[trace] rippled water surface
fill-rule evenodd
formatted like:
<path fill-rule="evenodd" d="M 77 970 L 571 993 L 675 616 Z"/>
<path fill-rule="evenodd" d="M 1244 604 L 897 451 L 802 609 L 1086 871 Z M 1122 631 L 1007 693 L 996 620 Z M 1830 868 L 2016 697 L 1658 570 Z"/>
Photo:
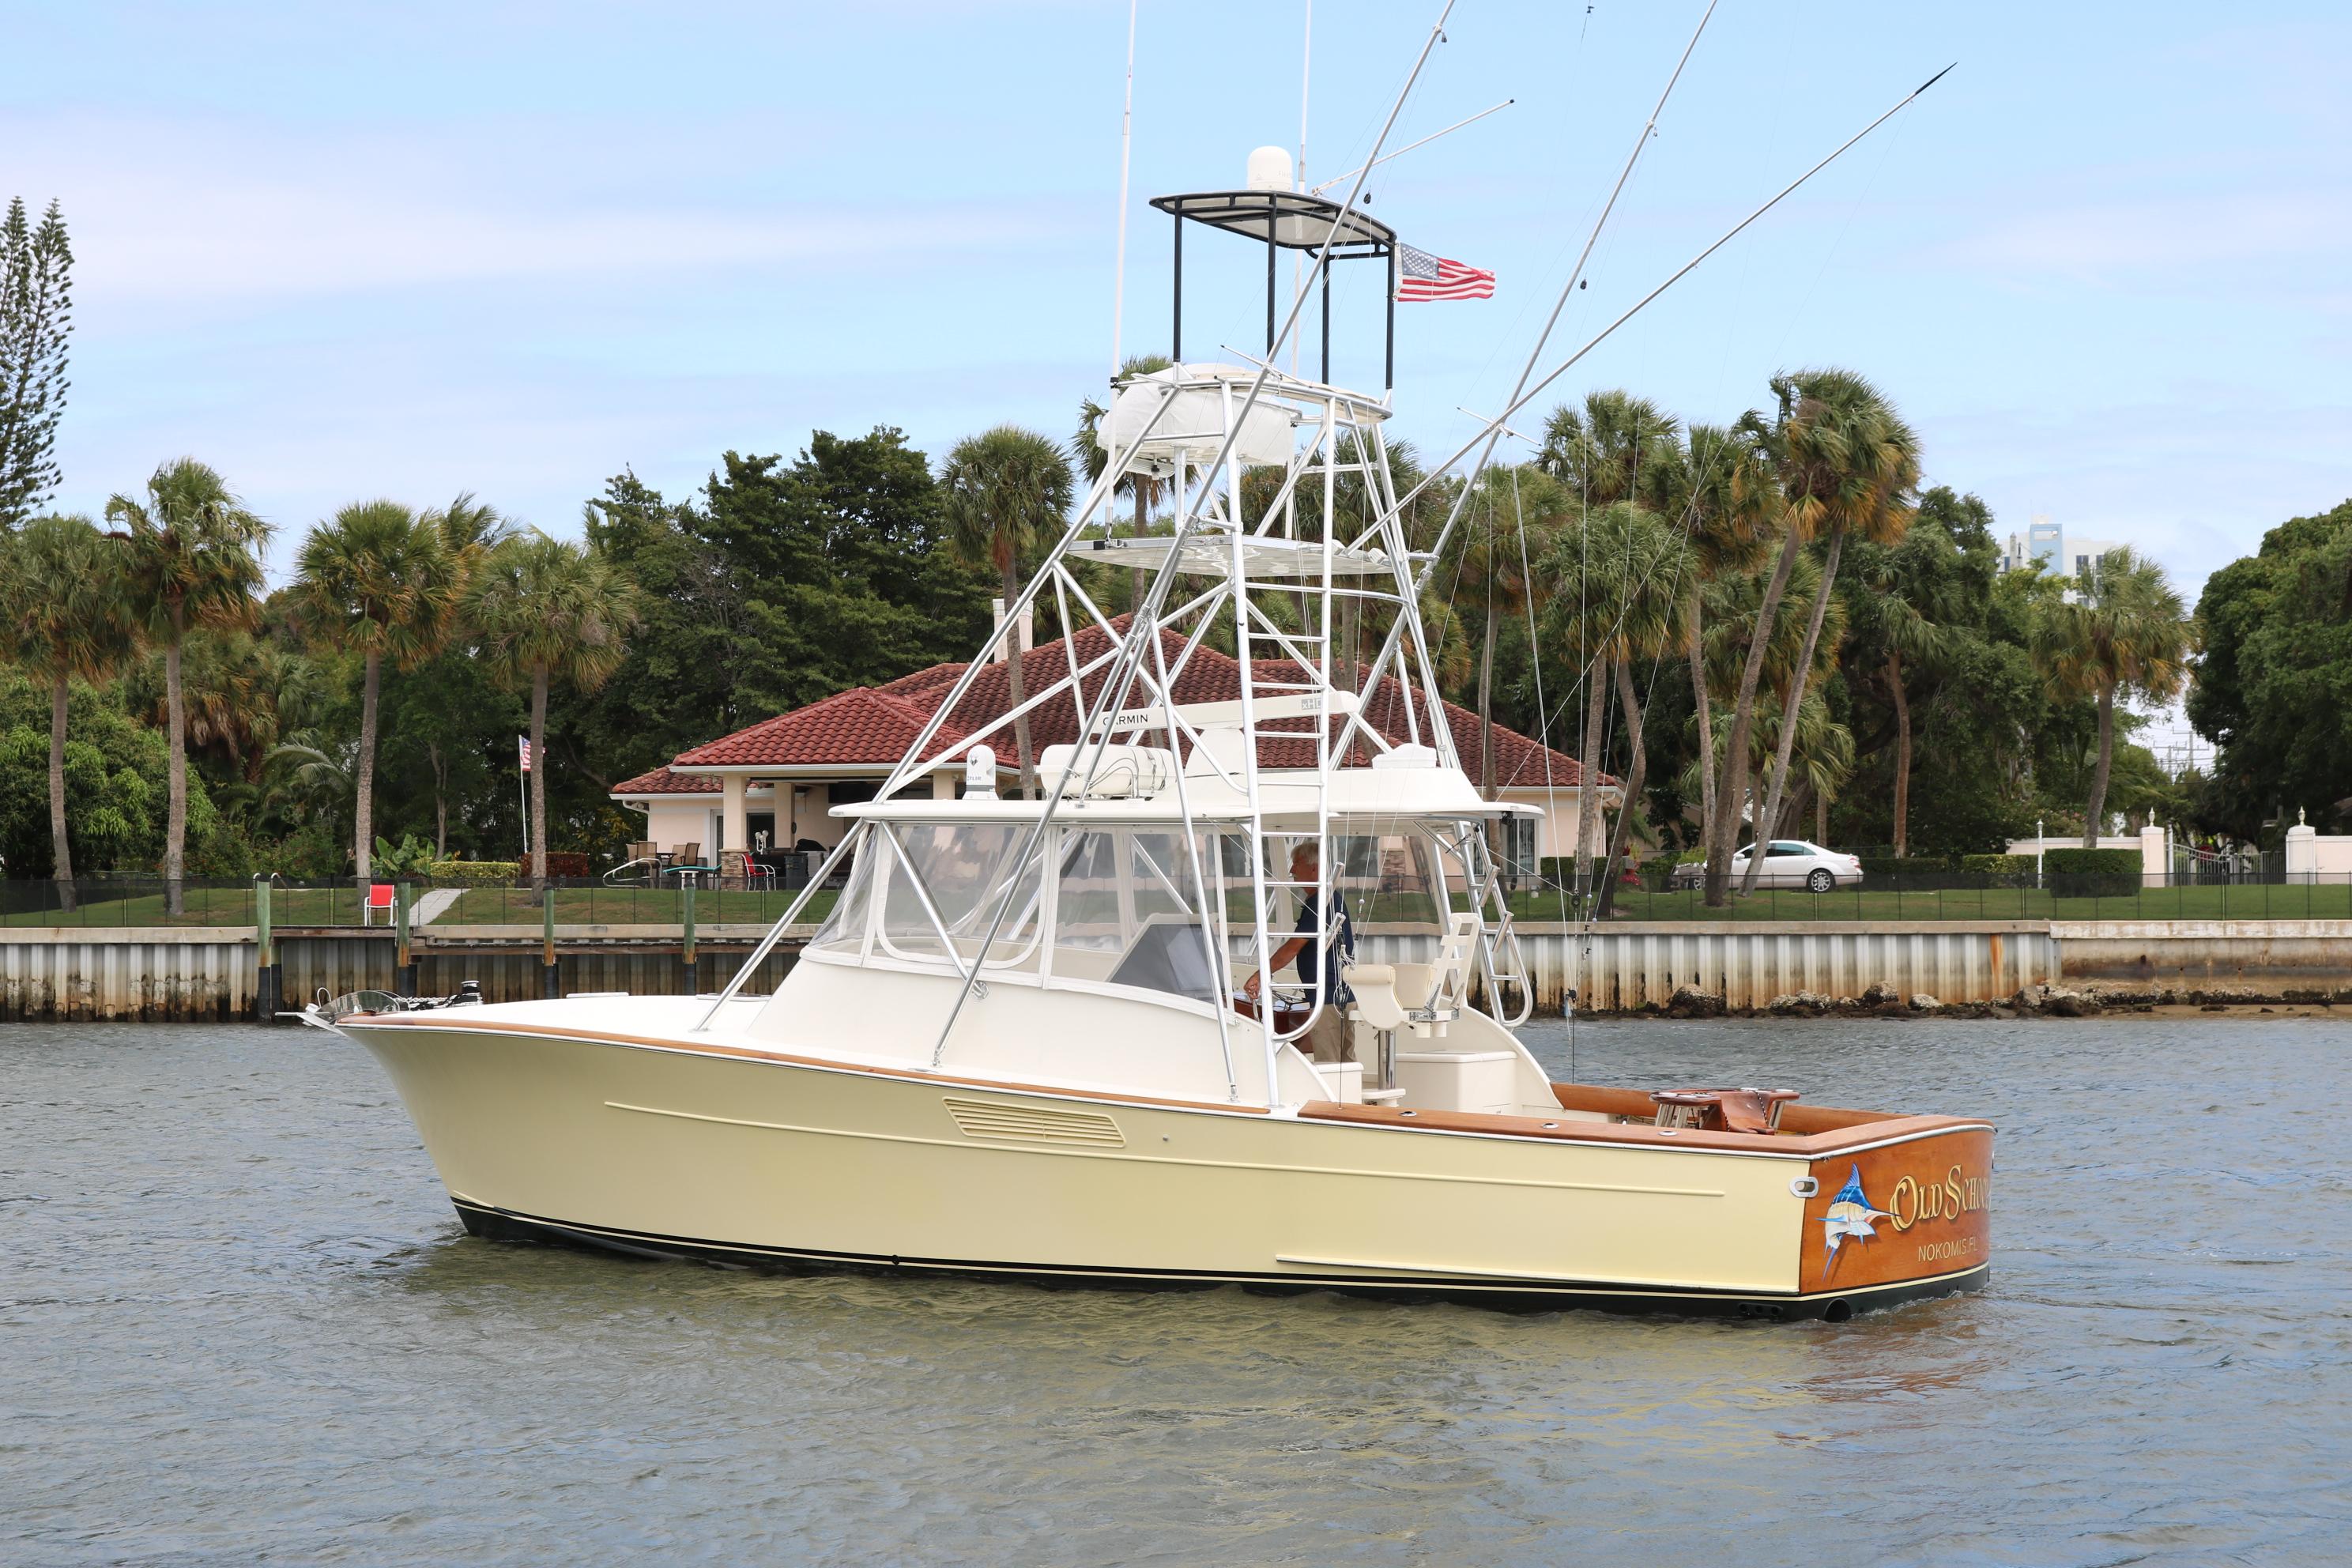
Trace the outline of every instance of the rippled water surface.
<path fill-rule="evenodd" d="M 1999 1024 L 1621 1023 L 1579 1029 L 1580 1076 L 1634 1087 L 1688 1080 L 1786 1083 L 1823 1102 L 1990 1114 L 2000 1125 L 1993 1289 L 1830 1325 L 1727 1324 L 1203 1293 L 1055 1292 L 1009 1285 L 765 1277 L 485 1243 L 463 1235 L 394 1096 L 364 1052 L 309 1031 L 219 1027 L 0 1027 L 0 1561 L 12 1563 L 815 1561 L 2005 1563 L 2342 1563 L 2352 1384 L 2352 1023 L 2232 1018 Z M 1538 1053 L 1564 1072 L 1568 1033 L 1542 1028 Z"/>

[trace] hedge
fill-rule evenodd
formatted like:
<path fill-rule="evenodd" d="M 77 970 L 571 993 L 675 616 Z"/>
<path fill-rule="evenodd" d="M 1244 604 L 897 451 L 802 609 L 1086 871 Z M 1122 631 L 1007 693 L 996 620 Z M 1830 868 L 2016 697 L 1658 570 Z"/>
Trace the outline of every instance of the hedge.
<path fill-rule="evenodd" d="M 2142 889 L 2144 864 L 2141 853 L 2135 849 L 2088 849 L 2076 847 L 2045 849 L 2042 861 L 2046 882 L 2053 893 L 2061 897 L 2121 897 L 2137 894 Z"/>
<path fill-rule="evenodd" d="M 2051 873 L 2089 874 L 2131 874 L 2136 879 L 2143 870 L 2143 857 L 2138 849 L 2067 847 L 2045 849 L 2043 858 L 2044 870 Z"/>
<path fill-rule="evenodd" d="M 1966 854 L 1958 858 L 1959 869 L 1965 873 L 1978 874 L 1995 879 L 2030 878 L 2036 869 L 2034 856 L 2005 854 Z"/>
<path fill-rule="evenodd" d="M 490 886 L 509 887 L 514 885 L 520 872 L 520 863 L 512 861 L 452 860 L 434 861 L 426 873 L 436 883 L 469 887 Z"/>
<path fill-rule="evenodd" d="M 1892 877 L 1910 879 L 1948 874 L 1955 868 L 1949 857 L 1943 856 L 1910 856 L 1906 857 L 1862 857 L 1862 869 L 1866 877 Z"/>

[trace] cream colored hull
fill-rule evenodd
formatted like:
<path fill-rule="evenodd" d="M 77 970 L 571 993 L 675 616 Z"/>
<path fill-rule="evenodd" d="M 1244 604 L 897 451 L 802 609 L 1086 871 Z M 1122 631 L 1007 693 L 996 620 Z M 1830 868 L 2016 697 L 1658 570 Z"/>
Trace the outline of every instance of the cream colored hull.
<path fill-rule="evenodd" d="M 1537 1298 L 1675 1308 L 1724 1305 L 1801 1316 L 1836 1300 L 1914 1295 L 1981 1283 L 1984 1263 L 1854 1291 L 1806 1289 L 1807 1156 L 1488 1136 L 1033 1089 L 661 1044 L 558 1037 L 411 1015 L 345 1026 L 384 1063 L 467 1225 L 490 1234 L 531 1233 L 625 1247 L 772 1260 L 1157 1283 L 1234 1281 L 1515 1300 Z"/>

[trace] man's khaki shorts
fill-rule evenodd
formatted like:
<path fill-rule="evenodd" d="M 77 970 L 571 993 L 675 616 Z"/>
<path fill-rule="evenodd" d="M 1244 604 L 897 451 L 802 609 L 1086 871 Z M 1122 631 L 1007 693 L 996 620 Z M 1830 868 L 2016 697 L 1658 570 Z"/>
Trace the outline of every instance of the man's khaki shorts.
<path fill-rule="evenodd" d="M 1301 1042 L 1314 1061 L 1333 1063 L 1355 1060 L 1353 1028 L 1346 1015 L 1345 1005 L 1327 1004 Z"/>

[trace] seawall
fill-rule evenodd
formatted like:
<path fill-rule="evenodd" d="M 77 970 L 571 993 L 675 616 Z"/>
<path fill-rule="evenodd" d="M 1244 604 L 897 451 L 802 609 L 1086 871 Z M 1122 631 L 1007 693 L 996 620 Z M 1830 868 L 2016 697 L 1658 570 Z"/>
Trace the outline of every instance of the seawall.
<path fill-rule="evenodd" d="M 1539 1012 L 1558 1013 L 1575 986 L 1585 1012 L 1626 1013 L 1669 1006 L 1677 989 L 1712 995 L 1731 1010 L 1766 1007 L 1777 997 L 1801 994 L 1848 1001 L 1873 990 L 1958 1004 L 2000 1002 L 2031 987 L 2087 982 L 2187 990 L 2287 990 L 2352 994 L 2352 921 L 2012 922 L 1612 922 L 1589 930 L 1540 923 L 1517 928 Z M 188 1021 L 254 1017 L 261 1002 L 261 977 L 250 927 L 0 928 L 0 1019 Z M 555 989 L 657 994 L 715 991 L 730 980 L 766 929 L 749 925 L 700 928 L 690 979 L 676 926 L 557 926 Z M 542 931 L 531 927 L 435 927 L 412 942 L 415 993 L 445 995 L 470 978 L 491 1002 L 546 995 Z M 278 931 L 276 941 L 279 1007 L 363 989 L 402 990 L 390 931 L 341 929 Z M 1424 928 L 1370 924 L 1359 928 L 1359 956 L 1368 962 L 1426 962 L 1433 938 Z M 789 969 L 797 942 L 790 940 L 765 962 L 754 984 L 772 988 Z"/>

